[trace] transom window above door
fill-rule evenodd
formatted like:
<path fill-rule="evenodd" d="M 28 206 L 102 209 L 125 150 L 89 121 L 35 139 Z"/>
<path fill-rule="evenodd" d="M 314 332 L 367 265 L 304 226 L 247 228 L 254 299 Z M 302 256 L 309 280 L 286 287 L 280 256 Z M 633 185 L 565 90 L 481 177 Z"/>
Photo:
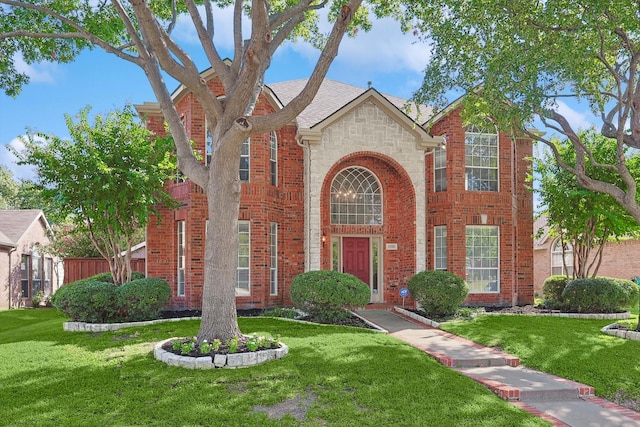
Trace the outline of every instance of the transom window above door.
<path fill-rule="evenodd" d="M 331 224 L 340 224 L 377 225 L 383 223 L 382 192 L 380 184 L 376 176 L 370 171 L 361 167 L 349 167 L 338 173 L 331 184 Z"/>

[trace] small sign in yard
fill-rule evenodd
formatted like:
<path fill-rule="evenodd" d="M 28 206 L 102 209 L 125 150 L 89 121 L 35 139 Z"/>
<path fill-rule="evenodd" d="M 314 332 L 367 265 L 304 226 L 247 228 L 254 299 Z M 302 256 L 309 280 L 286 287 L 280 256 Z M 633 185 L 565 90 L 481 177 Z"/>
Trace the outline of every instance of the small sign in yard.
<path fill-rule="evenodd" d="M 399 290 L 399 293 L 402 298 L 403 302 L 402 305 L 404 309 L 405 303 L 405 298 L 409 295 L 409 291 L 408 288 L 404 287 Z"/>

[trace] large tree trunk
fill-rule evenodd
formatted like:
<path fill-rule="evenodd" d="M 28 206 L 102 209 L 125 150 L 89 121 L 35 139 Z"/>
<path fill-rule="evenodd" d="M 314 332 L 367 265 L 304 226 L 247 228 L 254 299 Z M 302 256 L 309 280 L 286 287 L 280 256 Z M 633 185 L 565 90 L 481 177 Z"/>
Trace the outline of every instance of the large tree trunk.
<path fill-rule="evenodd" d="M 202 306 L 202 319 L 197 341 L 218 339 L 225 340 L 241 335 L 237 322 L 236 304 L 235 297 L 238 245 L 237 225 L 241 191 L 238 173 L 242 138 L 239 142 L 227 141 L 222 144 L 220 149 L 212 158 L 209 183 L 206 189 L 209 217 L 205 248 L 204 280 Z"/>

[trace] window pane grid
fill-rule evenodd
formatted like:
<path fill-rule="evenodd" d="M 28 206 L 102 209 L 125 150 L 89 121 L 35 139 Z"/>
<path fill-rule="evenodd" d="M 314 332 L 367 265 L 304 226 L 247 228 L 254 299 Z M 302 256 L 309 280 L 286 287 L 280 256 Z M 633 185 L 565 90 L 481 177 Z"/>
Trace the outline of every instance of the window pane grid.
<path fill-rule="evenodd" d="M 334 178 L 331 188 L 331 223 L 336 224 L 382 224 L 382 198 L 380 185 L 376 177 L 368 170 L 358 167 L 350 167 L 342 171 Z"/>
<path fill-rule="evenodd" d="M 434 189 L 436 192 L 445 191 L 447 190 L 446 171 L 446 150 L 440 148 L 436 148 L 434 152 Z"/>
<path fill-rule="evenodd" d="M 563 254 L 562 241 L 558 238 L 552 246 L 551 259 L 551 275 L 573 275 L 573 249 L 570 243 L 565 243 L 566 248 Z M 564 262 L 562 261 L 564 256 Z"/>
<path fill-rule="evenodd" d="M 435 226 L 434 229 L 434 270 L 447 270 L 447 226 Z"/>
<path fill-rule="evenodd" d="M 277 252 L 278 223 L 271 223 L 270 226 L 270 291 L 271 295 L 278 295 L 278 286 L 277 273 L 278 269 Z"/>
<path fill-rule="evenodd" d="M 470 293 L 499 293 L 499 228 L 492 226 L 467 226 L 466 231 L 466 280 L 469 285 Z"/>
<path fill-rule="evenodd" d="M 492 131 L 483 131 L 477 127 L 469 126 L 465 135 L 465 154 L 466 176 L 466 189 L 470 191 L 498 191 L 498 135 Z"/>
<path fill-rule="evenodd" d="M 185 227 L 185 221 L 177 221 L 177 249 L 178 254 L 177 277 L 177 296 L 185 296 L 185 248 L 186 244 Z"/>
<path fill-rule="evenodd" d="M 272 131 L 270 134 L 270 177 L 271 185 L 277 186 L 277 137 L 276 132 Z"/>
<path fill-rule="evenodd" d="M 236 290 L 236 296 L 250 296 L 250 229 L 248 221 L 239 221 L 237 226 L 238 240 L 238 260 L 237 267 Z"/>
<path fill-rule="evenodd" d="M 241 150 L 241 156 L 240 160 L 239 173 L 240 181 L 245 182 L 249 182 L 250 170 L 250 140 L 248 137 L 243 143 Z"/>

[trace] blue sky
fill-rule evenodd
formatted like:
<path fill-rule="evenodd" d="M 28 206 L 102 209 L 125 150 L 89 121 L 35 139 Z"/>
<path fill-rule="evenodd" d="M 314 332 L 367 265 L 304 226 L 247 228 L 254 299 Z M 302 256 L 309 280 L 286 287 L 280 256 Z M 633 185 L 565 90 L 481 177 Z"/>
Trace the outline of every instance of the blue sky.
<path fill-rule="evenodd" d="M 28 178 L 32 175 L 28 167 L 16 165 L 13 156 L 5 149 L 7 144 L 20 148 L 19 137 L 30 129 L 62 137 L 68 137 L 64 114 L 75 116 L 84 106 L 91 105 L 93 113 L 105 113 L 122 108 L 127 103 L 136 104 L 155 100 L 149 84 L 141 69 L 101 50 L 86 51 L 70 64 L 41 63 L 32 66 L 20 65 L 31 77 L 31 81 L 15 99 L 0 93 L 0 163 L 9 167 L 17 178 Z M 414 35 L 401 33 L 398 23 L 392 20 L 382 20 L 374 23 L 373 30 L 367 33 L 362 32 L 354 39 L 344 38 L 339 53 L 328 74 L 329 78 L 363 87 L 369 82 L 381 92 L 407 98 L 419 87 L 423 68 L 429 59 L 428 47 L 418 41 Z M 318 56 L 318 51 L 305 43 L 286 43 L 275 55 L 266 76 L 266 84 L 307 77 Z M 192 29 L 185 21 L 176 26 L 175 36 L 203 70 L 209 66 L 197 52 L 198 44 Z M 223 54 L 230 55 L 231 32 L 229 11 L 221 11 L 216 33 L 216 42 Z M 579 127 L 586 127 L 593 119 L 589 113 L 561 106 L 568 118 Z M 171 92 L 178 86 L 176 82 L 167 82 L 168 87 Z"/>

